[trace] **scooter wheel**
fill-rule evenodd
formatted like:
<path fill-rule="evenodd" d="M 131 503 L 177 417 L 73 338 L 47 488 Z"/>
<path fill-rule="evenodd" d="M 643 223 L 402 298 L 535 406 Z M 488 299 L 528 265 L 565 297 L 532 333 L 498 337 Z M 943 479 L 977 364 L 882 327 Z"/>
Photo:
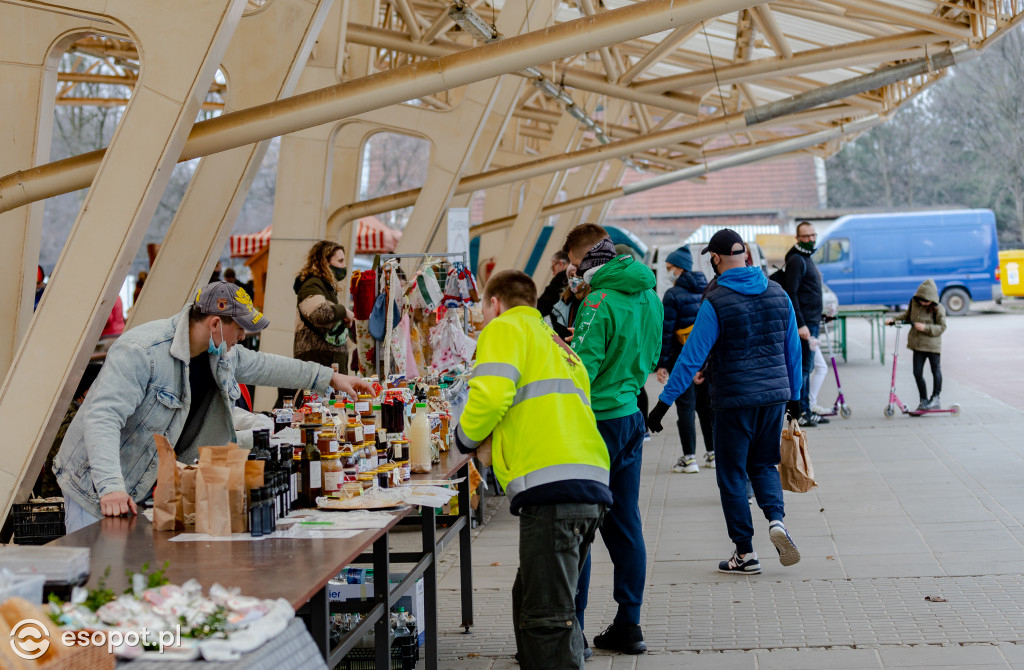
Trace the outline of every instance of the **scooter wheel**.
<path fill-rule="evenodd" d="M 959 416 L 961 412 L 961 406 L 958 404 L 952 404 L 949 408 L 951 415 L 955 417 Z"/>
<path fill-rule="evenodd" d="M 890 419 L 894 417 L 895 413 L 894 409 L 890 406 L 887 406 L 884 410 L 884 414 L 887 419 Z"/>
<path fill-rule="evenodd" d="M 844 404 L 840 409 L 840 414 L 843 419 L 849 419 L 852 414 L 852 410 L 849 406 Z"/>

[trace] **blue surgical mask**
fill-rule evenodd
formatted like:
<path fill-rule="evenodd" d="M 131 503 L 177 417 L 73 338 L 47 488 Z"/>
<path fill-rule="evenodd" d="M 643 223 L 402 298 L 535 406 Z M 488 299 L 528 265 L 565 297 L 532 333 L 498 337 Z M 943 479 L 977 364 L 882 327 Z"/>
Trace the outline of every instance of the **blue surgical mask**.
<path fill-rule="evenodd" d="M 213 355 L 222 356 L 227 352 L 227 348 L 223 333 L 223 327 L 221 323 L 221 343 L 218 347 L 215 343 L 212 332 L 209 339 L 208 348 L 208 353 Z"/>

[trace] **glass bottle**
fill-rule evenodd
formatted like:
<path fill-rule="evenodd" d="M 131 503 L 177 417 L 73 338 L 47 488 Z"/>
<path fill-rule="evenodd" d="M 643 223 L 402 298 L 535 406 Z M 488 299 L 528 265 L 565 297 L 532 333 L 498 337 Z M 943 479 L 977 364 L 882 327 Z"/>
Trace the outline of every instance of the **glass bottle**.
<path fill-rule="evenodd" d="M 427 473 L 431 471 L 430 424 L 425 403 L 416 403 L 416 412 L 409 430 L 410 460 L 411 471 L 415 473 Z"/>
<path fill-rule="evenodd" d="M 322 496 L 322 478 L 320 453 L 316 446 L 315 436 L 316 434 L 311 425 L 305 424 L 306 442 L 300 461 L 301 467 L 302 491 L 301 507 L 311 508 L 316 506 L 316 498 Z"/>

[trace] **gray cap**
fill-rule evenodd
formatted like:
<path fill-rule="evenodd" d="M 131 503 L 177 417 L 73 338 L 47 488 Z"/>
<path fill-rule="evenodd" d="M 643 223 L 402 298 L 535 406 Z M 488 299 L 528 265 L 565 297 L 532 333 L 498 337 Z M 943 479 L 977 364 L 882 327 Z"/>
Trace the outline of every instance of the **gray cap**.
<path fill-rule="evenodd" d="M 203 314 L 230 318 L 249 332 L 260 332 L 268 326 L 269 322 L 262 313 L 255 309 L 251 298 L 244 289 L 233 283 L 217 281 L 211 283 L 204 287 L 197 293 L 194 303 Z"/>

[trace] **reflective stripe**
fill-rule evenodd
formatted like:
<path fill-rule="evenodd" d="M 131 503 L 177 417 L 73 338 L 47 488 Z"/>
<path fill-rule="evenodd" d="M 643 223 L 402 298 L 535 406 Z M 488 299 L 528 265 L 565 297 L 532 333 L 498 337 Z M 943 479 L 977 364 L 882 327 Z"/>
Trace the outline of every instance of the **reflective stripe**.
<path fill-rule="evenodd" d="M 570 480 L 584 480 L 593 481 L 607 485 L 609 484 L 609 470 L 595 465 L 577 464 L 560 464 L 546 467 L 516 478 L 509 482 L 505 489 L 510 500 L 516 495 L 528 489 L 555 482 Z"/>
<path fill-rule="evenodd" d="M 586 393 L 575 385 L 571 379 L 548 379 L 532 382 L 518 389 L 513 402 L 513 406 L 529 399 L 555 394 L 577 394 L 584 404 L 589 407 L 590 403 Z"/>
<path fill-rule="evenodd" d="M 475 449 L 478 447 L 481 442 L 470 439 L 465 433 L 461 425 L 458 425 L 456 429 L 457 438 L 462 444 L 468 448 Z"/>
<path fill-rule="evenodd" d="M 482 363 L 475 366 L 471 375 L 471 379 L 483 376 L 495 376 L 510 379 L 513 383 L 517 383 L 521 377 L 521 374 L 517 368 L 511 364 L 493 362 L 489 363 Z"/>

